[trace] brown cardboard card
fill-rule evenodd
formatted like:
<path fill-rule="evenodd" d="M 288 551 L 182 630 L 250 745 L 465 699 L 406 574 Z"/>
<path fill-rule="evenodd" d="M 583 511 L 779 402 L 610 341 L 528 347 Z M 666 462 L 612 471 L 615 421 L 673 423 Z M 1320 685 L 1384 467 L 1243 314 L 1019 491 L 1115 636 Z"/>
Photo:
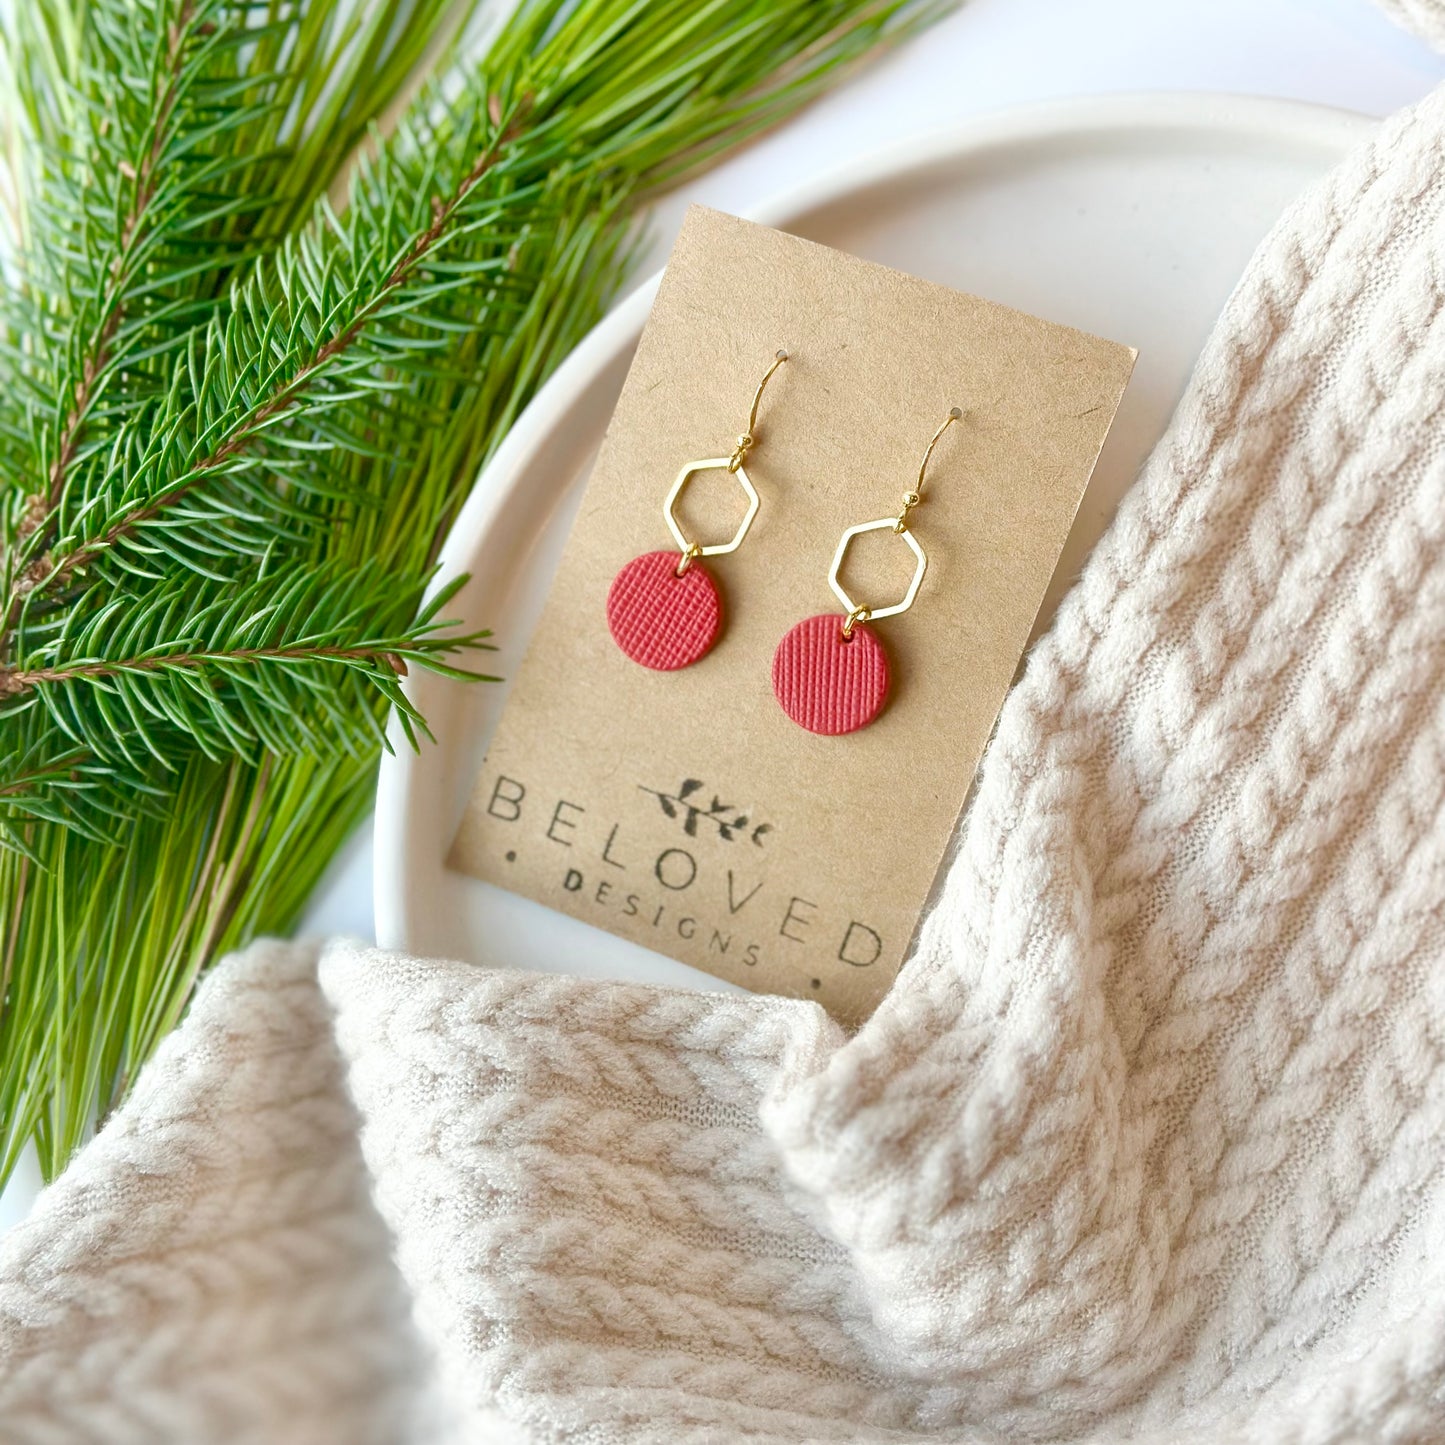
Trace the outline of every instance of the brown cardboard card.
<path fill-rule="evenodd" d="M 545 606 L 451 853 L 453 866 L 751 989 L 817 999 L 846 1023 L 867 1017 L 898 969 L 1134 361 L 1131 349 L 708 209 L 688 212 Z M 827 579 L 841 533 L 858 523 L 896 515 L 931 435 L 955 404 L 965 416 L 940 439 L 911 527 L 929 563 L 914 607 L 871 626 L 890 654 L 893 683 L 887 710 L 865 730 L 820 737 L 795 726 L 774 699 L 769 672 L 776 644 L 798 620 L 841 609 Z M 661 505 L 686 462 L 728 455 L 745 424 L 754 389 L 780 347 L 790 358 L 767 386 L 746 466 L 762 505 L 741 548 L 706 563 L 724 596 L 724 630 L 715 648 L 693 666 L 667 674 L 638 667 L 611 640 L 604 607 L 614 574 L 638 554 L 673 547 Z M 902 540 L 886 528 L 858 538 L 843 575 L 853 595 L 882 606 L 904 595 L 915 560 Z M 693 477 L 678 509 L 692 537 L 729 537 L 746 507 L 737 479 L 718 469 Z"/>

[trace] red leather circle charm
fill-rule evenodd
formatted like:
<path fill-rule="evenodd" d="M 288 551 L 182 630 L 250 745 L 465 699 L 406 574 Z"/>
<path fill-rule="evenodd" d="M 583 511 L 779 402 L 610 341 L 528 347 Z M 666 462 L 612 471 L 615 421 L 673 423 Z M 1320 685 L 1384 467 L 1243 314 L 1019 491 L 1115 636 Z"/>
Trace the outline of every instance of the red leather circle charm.
<path fill-rule="evenodd" d="M 606 607 L 609 628 L 619 647 L 634 661 L 653 670 L 674 671 L 696 662 L 712 648 L 721 628 L 722 608 L 719 590 L 704 566 L 694 560 L 680 576 L 676 572 L 682 557 L 678 551 L 658 551 L 639 556 L 622 568 L 610 587 Z"/>
<path fill-rule="evenodd" d="M 810 732 L 823 735 L 839 735 L 856 731 L 875 719 L 886 703 L 890 679 L 888 657 L 883 645 L 865 625 L 856 625 L 849 640 L 842 636 L 843 617 L 833 613 L 813 616 L 795 625 L 778 644 L 772 664 L 772 684 L 780 705 L 792 720 Z"/>

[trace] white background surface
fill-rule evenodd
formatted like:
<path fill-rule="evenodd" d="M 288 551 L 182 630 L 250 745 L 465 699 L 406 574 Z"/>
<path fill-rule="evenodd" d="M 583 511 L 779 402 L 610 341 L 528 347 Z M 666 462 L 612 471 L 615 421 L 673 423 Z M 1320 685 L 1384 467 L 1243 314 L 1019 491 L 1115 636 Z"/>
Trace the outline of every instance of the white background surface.
<path fill-rule="evenodd" d="M 861 74 L 791 123 L 663 202 L 654 219 L 653 253 L 660 265 L 687 204 L 698 201 L 738 213 L 885 143 L 927 133 L 988 111 L 1066 96 L 1140 90 L 1207 90 L 1290 97 L 1384 116 L 1416 100 L 1445 79 L 1445 59 L 1397 27 L 1366 0 L 1211 0 L 970 0 L 958 12 Z M 305 920 L 304 932 L 372 936 L 371 853 L 369 823 L 346 849 Z"/>

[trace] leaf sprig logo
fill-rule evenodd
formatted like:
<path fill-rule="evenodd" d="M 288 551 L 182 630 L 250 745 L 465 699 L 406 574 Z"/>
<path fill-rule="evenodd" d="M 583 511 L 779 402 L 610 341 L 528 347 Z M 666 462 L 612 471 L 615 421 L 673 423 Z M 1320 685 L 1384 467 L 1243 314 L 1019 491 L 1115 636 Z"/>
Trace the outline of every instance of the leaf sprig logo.
<path fill-rule="evenodd" d="M 689 837 L 698 837 L 700 823 L 708 823 L 722 841 L 731 842 L 746 839 L 761 849 L 767 834 L 772 831 L 772 825 L 767 823 L 754 824 L 748 814 L 732 804 L 724 802 L 717 793 L 713 793 L 710 803 L 704 803 L 705 785 L 702 780 L 685 777 L 673 793 L 638 785 L 640 790 L 657 798 L 662 812 L 668 819 L 681 820 L 683 832 Z"/>

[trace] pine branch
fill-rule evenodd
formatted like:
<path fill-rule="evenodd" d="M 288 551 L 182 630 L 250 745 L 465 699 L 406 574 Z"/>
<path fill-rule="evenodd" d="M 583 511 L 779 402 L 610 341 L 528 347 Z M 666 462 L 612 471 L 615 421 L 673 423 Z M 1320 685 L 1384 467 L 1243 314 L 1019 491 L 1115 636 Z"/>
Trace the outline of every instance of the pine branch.
<path fill-rule="evenodd" d="M 141 407 L 155 389 L 157 368 L 185 334 L 175 323 L 190 318 L 211 277 L 237 262 L 236 236 L 267 199 L 245 184 L 257 157 L 227 151 L 224 143 L 250 129 L 267 110 L 269 81 L 236 82 L 237 45 L 253 42 L 245 4 L 230 0 L 145 0 L 115 16 L 98 9 L 71 107 L 88 121 L 82 146 L 52 154 L 42 198 L 33 209 L 35 235 L 11 332 L 21 333 L 30 386 L 19 391 L 25 401 L 48 392 L 58 408 L 4 429 L 19 445 L 6 467 L 14 477 L 46 478 L 43 486 L 24 495 L 11 525 L 3 569 L 5 595 L 0 610 L 0 658 L 24 599 L 51 571 L 43 553 L 58 532 L 73 470 L 83 458 L 103 465 L 103 447 L 82 452 L 83 435 L 103 404 L 111 421 Z M 197 228 L 208 232 L 200 263 L 194 255 Z"/>
<path fill-rule="evenodd" d="M 136 239 L 146 232 L 150 206 L 156 195 L 157 168 L 168 139 L 181 83 L 181 58 L 192 36 L 195 7 L 191 0 L 184 0 L 176 20 L 168 27 L 165 52 L 153 94 L 154 130 L 138 166 L 126 160 L 117 164 L 118 173 L 133 186 L 133 193 L 119 232 L 119 249 L 106 267 L 96 323 L 80 354 L 80 375 L 72 404 L 63 424 L 50 470 L 47 493 L 30 498 L 15 537 L 22 542 L 37 529 L 59 504 L 82 424 L 93 398 L 97 377 L 109 360 L 109 350 L 125 313 L 126 289 L 134 280 Z M 195 34 L 212 34 L 215 26 L 206 20 L 197 26 Z M 8 618 L 0 631 L 8 630 Z"/>
<path fill-rule="evenodd" d="M 249 551 L 254 539 L 233 525 L 238 512 L 273 508 L 269 459 L 251 455 L 260 439 L 276 437 L 277 423 L 308 404 L 317 411 L 395 386 L 392 376 L 375 374 L 376 348 L 357 354 L 364 330 L 392 308 L 413 319 L 431 305 L 434 324 L 448 320 L 452 294 L 483 278 L 502 291 L 516 283 L 505 276 L 521 237 L 504 229 L 506 206 L 491 202 L 470 213 L 466 203 L 520 130 L 520 115 L 504 121 L 500 114 L 473 127 L 488 130 L 474 160 L 444 198 L 397 191 L 395 165 L 367 173 L 347 228 L 332 217 L 280 253 L 234 300 L 228 321 L 212 321 L 192 388 L 199 401 L 136 418 L 122 444 L 148 428 L 151 434 L 132 471 L 103 479 L 113 498 L 101 491 L 82 514 L 75 538 L 34 564 L 13 587 L 7 615 L 17 618 L 30 593 L 51 594 L 140 536 L 201 485 L 221 475 L 234 479 L 256 470 L 258 487 L 221 493 L 212 528 L 200 531 L 195 510 L 188 517 L 194 540 L 222 550 Z M 487 256 L 416 280 L 454 234 L 468 228 L 487 233 Z M 379 337 L 389 373 L 435 350 L 431 337 Z M 396 245 L 385 232 L 409 213 L 429 217 Z M 344 388 L 317 395 L 319 381 L 339 371 Z M 359 256 L 362 262 L 349 277 L 342 274 L 341 258 Z M 496 324 L 495 308 L 469 325 Z"/>
<path fill-rule="evenodd" d="M 7 740 L 12 750 L 0 762 L 0 846 L 21 852 L 33 862 L 41 861 L 32 843 L 36 824 L 43 823 L 74 829 L 79 836 L 98 843 L 110 839 L 124 822 L 143 813 L 161 817 L 160 802 L 167 791 L 150 776 L 132 774 L 123 781 L 82 746 L 57 749 L 43 714 L 37 709 L 7 724 Z"/>
<path fill-rule="evenodd" d="M 409 665 L 428 666 L 458 677 L 474 676 L 445 663 L 446 656 L 484 645 L 485 633 L 453 634 L 437 617 L 457 588 L 455 584 L 421 607 L 424 577 L 399 581 L 373 568 L 354 569 L 333 561 L 277 578 L 266 567 L 252 583 L 218 588 L 213 598 L 197 608 L 194 586 L 185 580 L 154 590 L 138 608 L 117 597 L 88 615 L 78 609 L 41 653 L 0 676 L 0 708 L 42 709 L 55 725 L 65 757 L 80 749 L 87 757 L 147 780 L 158 766 L 172 770 L 182 740 L 213 758 L 256 757 L 258 748 L 274 754 L 367 749 L 382 742 L 382 724 L 368 694 L 375 694 L 400 715 L 408 729 L 425 726 L 398 684 Z"/>
<path fill-rule="evenodd" d="M 40 230 L 29 249 L 33 256 L 66 258 L 56 274 L 39 268 L 30 299 L 77 295 L 80 302 L 59 329 L 33 306 L 11 325 L 31 340 L 44 335 L 69 366 L 50 377 L 48 394 L 74 398 L 50 447 L 50 487 L 27 495 L 12 526 L 8 563 L 0 572 L 0 659 L 25 599 L 49 578 L 62 590 L 89 553 L 58 567 L 46 550 L 94 499 L 94 484 L 61 510 L 84 428 L 102 397 L 109 396 L 108 422 L 129 425 L 129 434 L 93 451 L 102 464 L 146 434 L 164 410 L 166 354 L 182 348 L 225 301 L 214 285 L 241 264 L 257 234 L 284 228 L 295 207 L 320 190 L 370 117 L 402 87 L 430 44 L 453 29 L 447 0 L 384 0 L 341 22 L 328 4 L 278 6 L 264 25 L 246 0 L 178 0 L 143 0 L 139 6 L 95 7 L 95 31 L 78 82 L 56 81 L 69 105 L 92 120 L 83 165 L 70 156 L 70 137 L 43 178 L 57 194 L 36 208 Z M 45 471 L 48 438 L 0 414 L 0 436 L 8 436 L 21 458 L 0 474 Z M 108 234 L 92 194 L 99 188 L 130 202 Z M 71 235 L 87 230 L 97 241 L 79 252 L 89 273 L 73 275 Z M 23 373 L 14 393 L 47 394 Z M 77 357 L 77 333 L 92 312 L 96 319 Z M 136 81 L 117 90 L 118 77 L 148 77 L 148 89 Z M 240 533 L 239 544 L 265 542 Z"/>
<path fill-rule="evenodd" d="M 362 332 L 396 296 L 435 251 L 456 220 L 465 200 L 520 130 L 519 116 L 502 129 L 497 117 L 497 135 L 488 140 L 474 164 L 445 201 L 432 197 L 432 222 L 415 235 L 378 284 L 353 283 L 347 315 L 334 316 L 342 307 L 333 308 L 332 333 L 286 377 L 273 380 L 261 398 L 235 419 L 218 443 L 151 501 L 129 511 L 111 523 L 101 538 L 54 563 L 55 578 L 62 581 L 132 535 L 212 473 L 240 456 L 281 416 L 296 405 L 327 368 L 354 348 Z M 203 378 L 200 389 L 206 391 L 208 378 Z M 393 365 L 403 358 L 393 353 Z M 365 385 L 358 375 L 356 385 Z"/>

